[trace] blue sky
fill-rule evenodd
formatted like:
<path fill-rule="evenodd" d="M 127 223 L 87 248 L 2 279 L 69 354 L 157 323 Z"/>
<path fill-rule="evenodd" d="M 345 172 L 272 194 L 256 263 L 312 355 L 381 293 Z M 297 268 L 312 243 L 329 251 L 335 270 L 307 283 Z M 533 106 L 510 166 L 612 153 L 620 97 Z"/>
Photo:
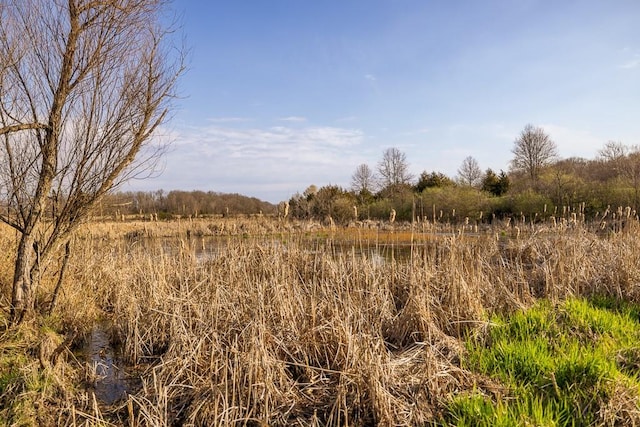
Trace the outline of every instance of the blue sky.
<path fill-rule="evenodd" d="M 285 200 L 312 184 L 349 186 L 352 173 L 363 162 L 374 168 L 387 147 L 397 147 L 406 154 L 412 173 L 439 171 L 453 177 L 465 157 L 475 156 L 482 169 L 508 170 L 514 140 L 527 123 L 543 127 L 556 143 L 561 157 L 592 157 L 610 139 L 630 145 L 640 144 L 640 26 L 640 3 L 636 0 L 549 1 L 545 0 L 431 0 L 258 0 L 198 1 L 176 0 L 172 7 L 180 14 L 189 51 L 189 69 L 181 81 L 177 109 L 169 127 L 173 140 L 160 177 L 131 183 L 131 189 L 200 190 L 243 194 L 274 202 Z"/>

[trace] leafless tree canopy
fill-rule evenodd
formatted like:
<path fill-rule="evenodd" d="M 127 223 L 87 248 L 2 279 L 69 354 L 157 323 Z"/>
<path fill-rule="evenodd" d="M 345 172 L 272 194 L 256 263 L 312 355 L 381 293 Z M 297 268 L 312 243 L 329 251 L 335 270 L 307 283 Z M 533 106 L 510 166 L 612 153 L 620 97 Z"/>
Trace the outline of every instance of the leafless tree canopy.
<path fill-rule="evenodd" d="M 557 151 L 556 144 L 551 140 L 550 136 L 546 134 L 542 128 L 528 124 L 515 141 L 513 151 L 514 157 L 511 163 L 514 170 L 520 170 L 527 174 L 533 183 L 537 181 L 541 169 L 557 157 Z"/>
<path fill-rule="evenodd" d="M 598 153 L 600 159 L 607 161 L 617 162 L 624 158 L 628 153 L 630 151 L 629 148 L 620 142 L 614 141 L 608 141 L 604 146 Z"/>
<path fill-rule="evenodd" d="M 467 156 L 463 161 L 463 162 L 458 170 L 458 177 L 460 182 L 464 185 L 473 187 L 479 185 L 483 177 L 483 173 L 476 159 L 471 156 Z"/>
<path fill-rule="evenodd" d="M 386 187 L 391 185 L 404 184 L 408 184 L 413 178 L 409 171 L 409 165 L 406 158 L 406 154 L 395 148 L 389 148 L 384 151 L 383 156 L 378 165 L 378 173 L 380 177 L 382 187 Z"/>
<path fill-rule="evenodd" d="M 34 260 L 42 261 L 65 240 L 100 197 L 124 180 L 145 171 L 162 148 L 151 137 L 167 117 L 177 78 L 182 72 L 182 55 L 167 44 L 168 31 L 159 24 L 164 1 L 158 0 L 6 0 L 0 4 L 0 161 L 0 201 L 2 208 L 1 219 L 22 234 L 14 278 L 13 308 L 22 310 L 28 302 L 33 272 L 38 268 Z M 37 248 L 37 257 L 33 257 L 32 246 Z"/>
<path fill-rule="evenodd" d="M 375 188 L 375 176 L 373 172 L 370 167 L 366 164 L 360 164 L 356 169 L 352 176 L 351 185 L 352 188 L 355 192 L 360 193 L 364 191 L 373 192 Z"/>
<path fill-rule="evenodd" d="M 640 204 L 640 146 L 629 146 L 617 141 L 608 141 L 599 152 L 599 158 L 611 165 L 614 176 L 631 186 L 634 190 L 633 207 L 637 209 Z"/>

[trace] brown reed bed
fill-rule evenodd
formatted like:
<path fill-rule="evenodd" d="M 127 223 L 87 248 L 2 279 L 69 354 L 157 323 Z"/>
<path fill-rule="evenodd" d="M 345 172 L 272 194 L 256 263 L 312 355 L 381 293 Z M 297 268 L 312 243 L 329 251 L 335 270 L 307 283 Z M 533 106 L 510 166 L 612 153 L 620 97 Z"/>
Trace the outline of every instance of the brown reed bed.
<path fill-rule="evenodd" d="M 500 383 L 462 368 L 465 350 L 462 340 L 467 334 L 481 333 L 492 313 L 515 311 L 543 297 L 555 302 L 573 296 L 608 295 L 636 303 L 640 298 L 640 240 L 635 232 L 615 234 L 603 238 L 582 228 L 555 233 L 535 233 L 516 239 L 466 235 L 461 233 L 414 241 L 403 260 L 392 256 L 381 259 L 360 248 L 375 248 L 368 236 L 352 232 L 362 240 L 337 247 L 326 233 L 324 245 L 292 233 L 285 239 L 235 239 L 207 258 L 196 254 L 194 241 L 175 241 L 173 248 L 155 239 L 140 241 L 105 239 L 101 231 L 89 230 L 77 241 L 58 310 L 47 322 L 67 336 L 74 334 L 77 349 L 97 319 L 109 321 L 114 343 L 120 344 L 123 359 L 140 375 L 140 386 L 118 405 L 102 406 L 82 383 L 87 376 L 86 362 L 74 356 L 71 343 L 56 366 L 67 366 L 65 378 L 43 406 L 62 425 L 109 423 L 120 425 L 425 425 L 438 419 L 451 396 L 474 389 L 490 397 L 508 393 Z M 23 353 L 30 354 L 42 344 L 42 326 L 37 326 L 36 338 Z"/>

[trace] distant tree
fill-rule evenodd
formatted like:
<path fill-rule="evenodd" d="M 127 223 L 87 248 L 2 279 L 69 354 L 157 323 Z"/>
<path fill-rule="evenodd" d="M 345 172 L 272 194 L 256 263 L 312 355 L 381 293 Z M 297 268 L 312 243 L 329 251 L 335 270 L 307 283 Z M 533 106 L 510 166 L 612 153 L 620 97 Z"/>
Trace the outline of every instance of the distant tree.
<path fill-rule="evenodd" d="M 627 146 L 619 142 L 609 140 L 599 152 L 599 158 L 613 169 L 614 176 L 622 180 L 632 187 L 634 195 L 633 198 L 633 207 L 638 208 L 640 201 L 640 146 Z"/>
<path fill-rule="evenodd" d="M 498 177 L 498 181 L 496 189 L 493 193 L 499 196 L 506 194 L 509 190 L 511 183 L 510 185 L 510 180 L 508 176 L 505 172 L 501 170 L 499 175 Z"/>
<path fill-rule="evenodd" d="M 479 184 L 482 178 L 482 171 L 476 159 L 471 156 L 469 156 L 464 159 L 462 164 L 458 170 L 458 179 L 461 184 L 465 186 L 475 187 Z"/>
<path fill-rule="evenodd" d="M 406 155 L 397 148 L 389 148 L 383 152 L 383 156 L 378 165 L 378 171 L 381 182 L 381 187 L 385 187 L 396 184 L 408 184 L 413 178 L 409 171 L 409 165 L 406 159 Z"/>
<path fill-rule="evenodd" d="M 360 164 L 356 169 L 352 177 L 351 184 L 351 188 L 355 193 L 359 194 L 364 192 L 373 193 L 375 190 L 375 177 L 374 173 L 371 169 L 367 164 Z"/>
<path fill-rule="evenodd" d="M 389 219 L 389 215 L 392 209 L 396 211 L 396 221 L 407 221 L 412 219 L 412 213 L 414 205 L 415 195 L 413 186 L 409 184 L 392 184 L 381 189 L 377 196 L 377 202 L 373 204 L 371 211 L 377 218 L 384 219 Z"/>
<path fill-rule="evenodd" d="M 455 186 L 455 182 L 443 173 L 433 171 L 435 172 L 430 173 L 423 171 L 420 175 L 416 184 L 414 188 L 416 192 L 420 193 L 427 188 L 437 188 L 442 187 Z"/>
<path fill-rule="evenodd" d="M 514 147 L 512 151 L 514 157 L 511 163 L 514 170 L 523 172 L 529 177 L 530 181 L 534 186 L 537 182 L 541 169 L 546 166 L 557 157 L 557 149 L 556 145 L 541 127 L 535 127 L 528 123 L 514 142 Z"/>
<path fill-rule="evenodd" d="M 313 199 L 316 194 L 318 193 L 318 189 L 317 186 L 312 184 L 304 191 L 303 196 L 308 200 L 309 200 Z"/>
<path fill-rule="evenodd" d="M 310 218 L 311 214 L 311 208 L 309 200 L 304 196 L 299 193 L 297 193 L 292 196 L 288 202 L 289 204 L 289 215 L 293 218 L 302 219 L 306 219 Z"/>
<path fill-rule="evenodd" d="M 634 147 L 622 161 L 621 170 L 622 175 L 632 187 L 634 195 L 633 200 L 633 206 L 635 210 L 639 207 L 640 197 L 640 148 Z"/>
<path fill-rule="evenodd" d="M 629 151 L 629 148 L 620 142 L 616 141 L 608 141 L 598 153 L 598 156 L 601 160 L 615 163 L 620 161 L 626 157 Z"/>
<path fill-rule="evenodd" d="M 311 213 L 313 217 L 319 220 L 323 220 L 330 216 L 336 223 L 345 223 L 354 218 L 353 211 L 353 207 L 356 203 L 355 196 L 347 191 L 338 186 L 332 185 L 328 185 L 320 188 L 309 202 Z"/>
<path fill-rule="evenodd" d="M 489 168 L 486 171 L 482 180 L 482 184 L 481 189 L 485 191 L 495 195 L 494 190 L 498 182 L 498 177 L 493 170 Z"/>
<path fill-rule="evenodd" d="M 491 169 L 487 169 L 482 180 L 481 189 L 495 196 L 500 196 L 504 194 L 508 191 L 510 184 L 509 178 L 504 171 L 501 171 L 499 176 L 494 173 Z"/>

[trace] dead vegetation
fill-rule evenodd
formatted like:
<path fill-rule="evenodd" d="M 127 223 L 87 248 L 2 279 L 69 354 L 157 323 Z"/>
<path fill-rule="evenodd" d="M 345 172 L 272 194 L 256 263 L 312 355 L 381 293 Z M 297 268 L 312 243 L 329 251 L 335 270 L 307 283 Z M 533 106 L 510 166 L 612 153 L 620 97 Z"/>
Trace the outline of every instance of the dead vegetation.
<path fill-rule="evenodd" d="M 132 229 L 103 229 L 104 225 L 94 225 L 78 236 L 56 312 L 44 320 L 60 333 L 77 336 L 50 365 L 33 368 L 38 372 L 59 372 L 63 365 L 66 379 L 40 396 L 48 396 L 38 408 L 61 425 L 93 425 L 98 422 L 131 425 L 424 425 L 437 421 L 451 396 L 475 389 L 488 396 L 503 396 L 508 392 L 500 383 L 463 369 L 465 349 L 461 339 L 467 334 L 482 334 L 492 312 L 507 313 L 530 305 L 541 297 L 555 302 L 573 296 L 607 295 L 633 302 L 640 301 L 640 241 L 635 230 L 602 237 L 580 226 L 553 233 L 537 232 L 515 238 L 492 234 L 467 236 L 462 232 L 434 238 L 415 238 L 412 245 L 389 249 L 381 260 L 376 254 L 375 241 L 352 230 L 348 245 L 337 245 L 336 235 L 328 234 L 313 242 L 301 234 L 280 232 L 267 239 L 228 239 L 223 248 L 208 256 L 197 254 L 198 239 L 187 239 L 185 226 L 173 224 L 186 237 L 168 242 L 160 239 L 117 239 Z M 86 365 L 73 355 L 97 319 L 108 319 L 127 362 L 141 374 L 141 385 L 117 406 L 101 406 L 79 380 Z M 37 360 L 40 343 L 52 355 L 65 339 L 48 336 L 41 325 L 32 325 L 37 337 L 24 352 Z M 7 266 L 2 266 L 3 302 L 7 304 Z M 1 390 L 4 400 L 25 393 L 10 387 Z M 0 412 L 0 419 L 14 421 L 9 408 Z M 4 339 L 3 356 L 13 351 L 6 343 L 23 341 Z M 207 229 L 231 225 L 199 223 Z M 159 237 L 162 224 L 154 224 L 154 234 Z M 611 407 L 626 406 L 626 402 L 608 402 Z M 258 223 L 239 227 L 269 228 Z M 8 372 L 2 361 L 1 374 Z"/>

